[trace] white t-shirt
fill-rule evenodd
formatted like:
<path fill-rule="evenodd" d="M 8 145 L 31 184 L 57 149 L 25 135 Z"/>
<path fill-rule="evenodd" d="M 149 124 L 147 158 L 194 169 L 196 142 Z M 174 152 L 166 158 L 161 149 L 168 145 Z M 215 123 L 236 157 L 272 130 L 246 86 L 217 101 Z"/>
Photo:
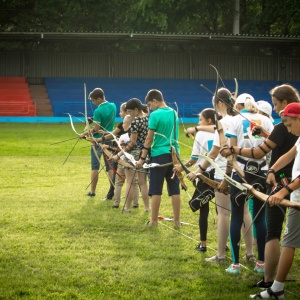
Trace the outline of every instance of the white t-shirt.
<path fill-rule="evenodd" d="M 130 140 L 129 134 L 127 133 L 124 134 L 119 137 L 119 142 L 121 145 L 124 144 L 128 143 Z"/>
<path fill-rule="evenodd" d="M 295 144 L 297 153 L 295 157 L 295 158 L 292 171 L 292 181 L 300 175 L 300 139 L 299 137 Z M 300 189 L 296 189 L 292 194 L 291 192 L 290 201 L 295 202 L 300 202 Z"/>
<path fill-rule="evenodd" d="M 252 136 L 250 125 L 250 121 L 262 126 L 266 131 L 271 132 L 273 129 L 273 125 L 270 119 L 267 117 L 258 113 L 251 113 L 243 109 L 240 113 L 244 116 L 242 116 L 239 114 L 233 117 L 232 121 L 228 129 L 225 134 L 228 138 L 232 137 L 237 139 L 237 146 L 247 148 L 256 147 L 262 143 L 266 139 L 263 137 L 256 137 Z M 255 159 L 251 158 L 251 159 L 243 157 L 243 159 L 248 160 L 254 160 L 260 162 L 265 161 L 265 157 L 261 159 Z M 238 164 L 243 168 L 243 164 Z M 266 165 L 263 169 L 267 169 Z"/>
<path fill-rule="evenodd" d="M 213 143 L 215 134 L 210 132 L 202 131 L 198 131 L 195 137 L 195 138 L 193 146 L 191 158 L 194 159 L 195 156 L 202 154 L 202 155 L 207 153 L 211 150 Z M 195 168 L 197 168 L 203 159 L 201 158 L 199 158 L 196 163 L 195 166 Z M 211 170 L 212 168 L 213 167 L 208 167 L 207 171 Z"/>
<path fill-rule="evenodd" d="M 221 119 L 220 122 L 222 126 L 224 134 L 228 129 L 232 121 L 233 117 L 234 116 L 227 115 Z M 224 173 L 226 172 L 227 162 L 226 158 L 219 154 L 218 155 L 215 160 L 216 163 L 221 169 Z M 213 145 L 219 147 L 220 147 L 220 143 L 219 134 L 217 130 L 216 129 Z M 215 179 L 221 180 L 225 177 L 217 172 L 215 172 Z M 229 142 L 227 138 L 228 144 Z"/>

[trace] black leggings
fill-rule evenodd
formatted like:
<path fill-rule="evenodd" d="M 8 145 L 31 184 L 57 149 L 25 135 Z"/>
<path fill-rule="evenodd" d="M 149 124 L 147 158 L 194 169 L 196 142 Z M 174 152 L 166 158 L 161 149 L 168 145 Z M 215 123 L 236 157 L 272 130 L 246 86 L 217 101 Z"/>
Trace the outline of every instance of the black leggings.
<path fill-rule="evenodd" d="M 208 224 L 209 206 L 209 202 L 206 203 L 200 207 L 199 211 L 199 223 L 200 237 L 200 241 L 206 241 L 207 239 Z M 197 184 L 197 187 L 193 195 L 192 199 L 194 199 L 201 195 L 206 189 L 213 189 L 200 180 L 199 180 Z"/>
<path fill-rule="evenodd" d="M 241 236 L 241 228 L 243 224 L 244 206 L 246 205 L 247 195 L 241 194 L 239 190 L 232 186 L 231 189 L 231 212 L 230 235 L 230 240 L 231 244 L 232 254 L 233 263 L 239 263 L 239 253 L 240 247 L 239 247 Z M 253 196 L 253 213 L 256 218 L 254 221 L 254 224 L 256 228 L 257 236 L 258 260 L 264 261 L 264 252 L 265 244 L 266 232 L 265 211 L 263 206 L 264 202 L 257 199 Z M 241 179 L 234 173 L 233 179 L 241 183 Z M 236 196 L 240 194 L 240 197 Z"/>
<path fill-rule="evenodd" d="M 209 206 L 209 202 L 205 203 L 200 209 L 199 218 L 200 239 L 200 241 L 206 241 L 207 239 L 208 224 Z"/>

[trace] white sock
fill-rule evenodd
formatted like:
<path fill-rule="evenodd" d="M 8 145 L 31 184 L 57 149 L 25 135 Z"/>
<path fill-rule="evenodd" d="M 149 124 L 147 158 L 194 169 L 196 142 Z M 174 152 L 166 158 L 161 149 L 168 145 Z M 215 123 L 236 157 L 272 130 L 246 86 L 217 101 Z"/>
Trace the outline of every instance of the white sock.
<path fill-rule="evenodd" d="M 279 282 L 275 280 L 274 279 L 273 285 L 272 283 L 271 289 L 274 293 L 277 292 L 282 291 L 284 288 L 284 283 Z M 260 294 L 263 299 L 267 299 L 271 297 L 270 296 L 266 289 L 265 291 L 261 292 Z M 281 299 L 280 297 L 279 299 Z"/>
<path fill-rule="evenodd" d="M 284 288 L 284 283 L 276 281 L 275 279 L 271 287 L 271 288 L 273 292 L 278 292 L 283 290 Z"/>

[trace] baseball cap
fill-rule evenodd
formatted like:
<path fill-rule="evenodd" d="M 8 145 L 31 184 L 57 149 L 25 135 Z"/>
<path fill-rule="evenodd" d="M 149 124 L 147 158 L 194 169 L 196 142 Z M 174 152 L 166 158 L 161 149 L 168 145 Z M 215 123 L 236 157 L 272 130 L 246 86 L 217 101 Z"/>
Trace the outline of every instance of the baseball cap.
<path fill-rule="evenodd" d="M 146 109 L 147 107 L 147 106 L 142 104 L 140 100 L 136 98 L 132 98 L 128 101 L 127 101 L 126 105 L 126 109 L 128 109 L 132 110 L 136 108 L 140 110 Z"/>
<path fill-rule="evenodd" d="M 249 95 L 251 94 L 244 93 L 242 94 L 240 94 L 237 98 L 235 102 L 235 104 L 244 104 L 247 99 L 251 99 L 249 100 L 255 104 L 255 101 L 253 97 L 254 96 Z"/>
<path fill-rule="evenodd" d="M 260 111 L 266 114 L 267 114 L 273 124 L 274 120 L 272 117 L 272 108 L 271 104 L 266 101 L 262 100 L 260 100 L 256 102 L 259 112 Z"/>
<path fill-rule="evenodd" d="M 300 117 L 300 103 L 294 103 L 296 102 L 292 103 L 291 103 L 286 106 L 284 110 L 282 115 L 280 116 L 285 117 Z"/>

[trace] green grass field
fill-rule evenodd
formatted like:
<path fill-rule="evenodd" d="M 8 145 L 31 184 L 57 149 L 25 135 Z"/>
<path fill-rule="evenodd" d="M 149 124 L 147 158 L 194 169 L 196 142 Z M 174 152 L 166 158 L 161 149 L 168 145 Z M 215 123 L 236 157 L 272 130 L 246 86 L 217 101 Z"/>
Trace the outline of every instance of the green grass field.
<path fill-rule="evenodd" d="M 208 252 L 203 254 L 194 250 L 199 238 L 198 213 L 193 213 L 188 206 L 188 195 L 182 191 L 182 221 L 190 224 L 175 230 L 170 222 L 160 221 L 158 228 L 149 228 L 144 225 L 149 218 L 141 206 L 130 214 L 122 214 L 121 209 L 111 209 L 112 201 L 101 201 L 108 189 L 108 180 L 102 170 L 96 196 L 92 198 L 87 197 L 90 172 L 89 144 L 85 141 L 79 141 L 65 164 L 62 165 L 77 139 L 50 146 L 48 144 L 75 137 L 69 124 L 2 124 L 0 126 L 1 185 L 0 196 L 1 205 L 0 216 L 0 300 L 21 299 L 244 299 L 259 290 L 249 287 L 261 278 L 253 272 L 253 265 L 241 259 L 243 266 L 240 276 L 227 275 L 224 270 L 231 262 L 229 252 L 227 261 L 222 264 L 205 262 L 205 258 L 215 254 L 216 244 L 216 217 L 215 208 L 211 203 L 208 239 Z M 297 251 L 295 261 L 286 285 L 286 299 L 299 299 L 300 291 L 299 279 L 300 256 Z M 165 191 L 160 213 L 163 217 L 173 218 L 170 200 Z M 192 141 L 186 138 L 181 130 L 180 139 L 183 143 L 181 157 L 187 160 L 191 151 Z M 194 189 L 188 181 L 190 195 Z M 245 248 L 241 247 L 241 256 L 245 256 Z M 76 125 L 78 131 L 82 131 L 81 125 Z"/>

